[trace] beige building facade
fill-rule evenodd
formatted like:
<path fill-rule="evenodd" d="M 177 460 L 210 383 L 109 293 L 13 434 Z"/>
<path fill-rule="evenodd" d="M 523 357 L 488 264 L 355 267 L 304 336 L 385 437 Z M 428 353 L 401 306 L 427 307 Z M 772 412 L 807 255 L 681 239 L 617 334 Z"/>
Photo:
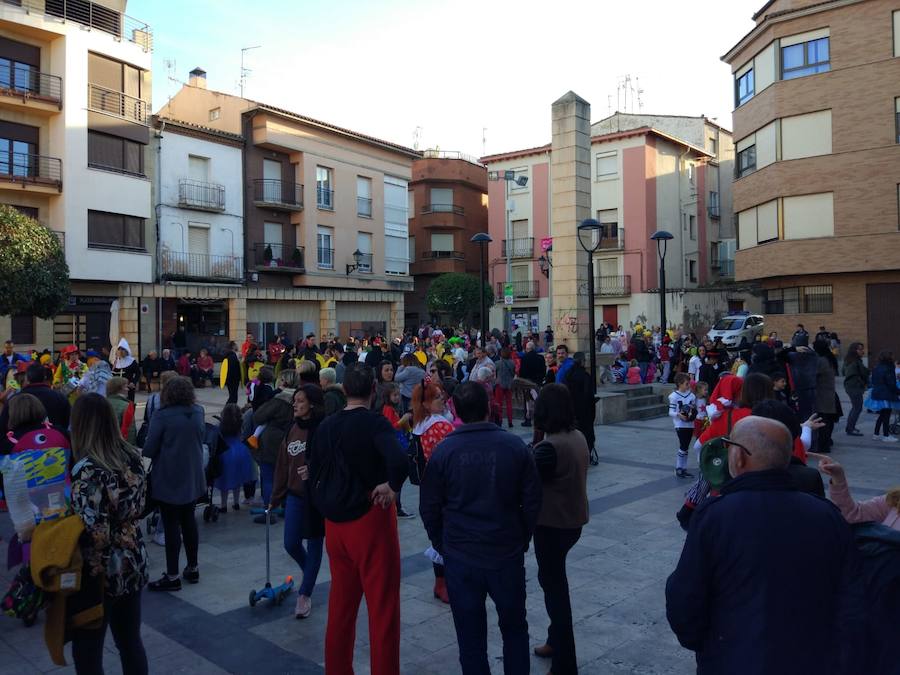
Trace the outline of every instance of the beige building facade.
<path fill-rule="evenodd" d="M 736 279 L 760 283 L 767 326 L 787 336 L 802 322 L 810 331 L 822 325 L 839 334 L 843 342 L 862 341 L 872 357 L 883 349 L 900 350 L 897 328 L 900 323 L 900 136 L 898 118 L 900 85 L 900 6 L 888 0 L 806 2 L 797 0 L 773 0 L 755 15 L 757 26 L 723 57 L 733 70 L 736 108 L 734 112 L 735 164 L 734 201 L 737 229 Z"/>

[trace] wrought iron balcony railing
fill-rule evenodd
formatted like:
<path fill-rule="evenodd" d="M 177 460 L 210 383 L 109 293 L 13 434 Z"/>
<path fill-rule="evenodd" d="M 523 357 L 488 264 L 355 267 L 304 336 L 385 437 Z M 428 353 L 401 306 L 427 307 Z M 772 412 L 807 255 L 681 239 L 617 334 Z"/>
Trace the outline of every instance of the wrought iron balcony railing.
<path fill-rule="evenodd" d="M 372 216 L 372 199 L 358 196 L 357 199 L 357 214 L 364 217 L 371 218 Z"/>
<path fill-rule="evenodd" d="M 334 209 L 334 190 L 333 190 L 319 186 L 317 186 L 317 208 L 321 209 L 332 210 Z"/>
<path fill-rule="evenodd" d="M 595 295 L 600 296 L 627 296 L 631 294 L 631 275 L 616 275 L 614 276 L 600 276 L 596 277 L 595 288 Z"/>
<path fill-rule="evenodd" d="M 258 206 L 295 211 L 303 208 L 303 185 L 283 181 L 276 179 L 257 179 L 253 181 L 254 191 L 254 203 Z"/>
<path fill-rule="evenodd" d="M 508 284 L 512 286 L 512 294 L 515 299 L 531 299 L 539 297 L 539 282 L 536 280 L 520 280 L 508 282 L 497 282 L 497 299 L 502 302 L 505 296 L 506 286 Z"/>
<path fill-rule="evenodd" d="M 709 205 L 707 208 L 708 216 L 713 219 L 720 219 L 720 209 L 719 205 Z"/>
<path fill-rule="evenodd" d="M 305 270 L 305 252 L 303 246 L 286 246 L 282 244 L 263 243 L 254 243 L 254 261 L 257 268 L 273 271 L 286 271 L 293 272 Z"/>
<path fill-rule="evenodd" d="M 465 260 L 465 252 L 440 250 L 438 251 L 423 251 L 421 256 L 423 260 L 434 259 L 450 259 Z"/>
<path fill-rule="evenodd" d="M 40 185 L 41 184 L 54 186 L 62 190 L 62 173 L 61 162 L 59 158 L 22 153 L 0 152 L 0 179 L 9 182 Z"/>
<path fill-rule="evenodd" d="M 225 211 L 225 188 L 221 185 L 188 179 L 180 179 L 179 184 L 179 207 L 210 211 Z"/>
<path fill-rule="evenodd" d="M 534 251 L 534 237 L 519 238 L 502 241 L 502 257 L 521 258 L 529 258 L 533 257 Z"/>
<path fill-rule="evenodd" d="M 334 249 L 332 248 L 317 247 L 317 266 L 319 269 L 334 270 Z"/>
<path fill-rule="evenodd" d="M 425 215 L 435 213 L 452 213 L 458 215 L 464 215 L 465 211 L 463 206 L 452 204 L 430 204 L 421 206 L 421 214 Z"/>
<path fill-rule="evenodd" d="M 718 271 L 720 277 L 726 277 L 733 278 L 735 273 L 735 263 L 734 259 L 719 259 L 719 266 Z"/>
<path fill-rule="evenodd" d="M 178 252 L 163 250 L 159 256 L 159 264 L 160 276 L 162 280 L 205 280 L 230 283 L 239 283 L 243 281 L 243 261 L 241 257 Z"/>

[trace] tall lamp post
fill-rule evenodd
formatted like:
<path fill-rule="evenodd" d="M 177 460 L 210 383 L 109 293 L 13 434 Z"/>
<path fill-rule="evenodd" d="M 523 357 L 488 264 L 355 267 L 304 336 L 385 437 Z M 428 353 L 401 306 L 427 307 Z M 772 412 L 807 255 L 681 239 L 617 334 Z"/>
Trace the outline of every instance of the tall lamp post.
<path fill-rule="evenodd" d="M 665 258 L 667 250 L 667 242 L 675 237 L 669 232 L 664 230 L 659 230 L 653 234 L 650 239 L 656 241 L 660 266 L 659 276 L 660 292 L 660 312 L 661 330 L 665 336 L 667 329 L 666 304 L 666 288 L 665 265 Z"/>
<path fill-rule="evenodd" d="M 511 272 L 511 263 L 514 241 L 512 237 L 510 216 L 511 212 L 509 194 L 510 186 L 510 182 L 515 182 L 520 188 L 524 188 L 528 182 L 528 177 L 523 175 L 516 176 L 516 172 L 511 170 L 506 170 L 502 171 L 490 171 L 488 174 L 488 181 L 495 181 L 503 180 L 505 184 L 505 237 L 504 254 L 506 261 L 505 265 L 506 269 L 506 283 L 512 283 Z M 509 318 L 509 309 L 504 309 L 504 313 L 506 317 L 504 328 L 508 330 L 512 327 Z"/>
<path fill-rule="evenodd" d="M 579 244 L 588 254 L 588 289 L 589 321 L 590 368 L 592 387 L 592 391 L 596 392 L 597 371 L 596 356 L 594 290 L 594 278 L 593 255 L 599 248 L 601 237 L 601 224 L 596 219 L 586 219 L 577 227 Z"/>
<path fill-rule="evenodd" d="M 481 347 L 485 349 L 486 343 L 486 335 L 488 331 L 488 325 L 486 311 L 486 303 L 484 289 L 486 284 L 484 259 L 485 255 L 485 245 L 491 242 L 492 238 L 487 233 L 477 233 L 469 240 L 479 245 L 480 281 L 480 290 L 479 294 L 480 300 L 481 326 Z"/>

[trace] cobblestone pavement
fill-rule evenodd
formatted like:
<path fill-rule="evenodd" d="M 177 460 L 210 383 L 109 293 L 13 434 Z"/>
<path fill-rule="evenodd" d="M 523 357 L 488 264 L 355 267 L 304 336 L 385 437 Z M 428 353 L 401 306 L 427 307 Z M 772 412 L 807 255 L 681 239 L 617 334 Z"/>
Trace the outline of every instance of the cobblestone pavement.
<path fill-rule="evenodd" d="M 689 673 L 693 671 L 693 655 L 679 647 L 664 617 L 664 585 L 678 558 L 685 537 L 674 518 L 687 484 L 673 476 L 676 439 L 668 418 L 597 427 L 601 464 L 590 470 L 588 479 L 591 521 L 569 556 L 569 574 L 579 662 L 582 673 Z M 200 583 L 173 594 L 143 594 L 143 631 L 153 673 L 321 673 L 329 578 L 327 559 L 323 561 L 311 618 L 298 622 L 292 617 L 293 595 L 281 606 L 247 606 L 249 590 L 263 585 L 265 573 L 264 526 L 253 524 L 246 507 L 209 524 L 201 523 Z M 459 673 L 455 635 L 449 607 L 432 598 L 433 577 L 429 561 L 421 554 L 428 544 L 419 518 L 399 522 L 402 559 L 402 673 L 429 675 Z M 856 497 L 876 495 L 900 481 L 900 447 L 870 440 L 875 416 L 863 414 L 860 425 L 867 435 L 854 439 L 836 430 L 834 456 L 845 465 Z M 47 656 L 40 625 L 27 629 L 19 622 L 2 616 L 0 636 L 0 675 L 44 672 L 73 673 L 74 668 L 56 668 Z M 548 623 L 537 578 L 534 556 L 527 555 L 528 618 L 532 645 L 542 644 Z M 276 578 L 300 572 L 280 546 L 283 525 L 273 525 L 272 570 Z M 489 602 L 489 653 L 494 673 L 502 673 L 501 640 Z M 364 607 L 357 628 L 356 671 L 368 672 L 367 625 Z M 220 391 L 207 389 L 197 392 L 209 415 L 218 411 L 226 399 Z M 150 543 L 151 574 L 158 577 L 164 566 L 163 548 Z M 106 672 L 122 672 L 111 637 L 107 636 Z M 411 510 L 418 507 L 418 489 L 407 486 L 403 492 L 403 505 Z M 545 673 L 550 663 L 533 657 L 533 673 Z M 6 516 L 0 518 L 0 533 L 8 541 L 10 526 Z M 525 436 L 528 430 L 517 427 L 512 432 Z M 5 590 L 10 574 L 0 575 Z"/>

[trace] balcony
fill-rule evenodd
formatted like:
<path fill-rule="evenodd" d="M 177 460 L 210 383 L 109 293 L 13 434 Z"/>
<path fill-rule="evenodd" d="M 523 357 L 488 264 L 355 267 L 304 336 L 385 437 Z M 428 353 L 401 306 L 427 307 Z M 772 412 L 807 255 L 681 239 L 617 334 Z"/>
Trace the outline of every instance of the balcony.
<path fill-rule="evenodd" d="M 334 248 L 317 247 L 317 265 L 318 269 L 329 270 L 334 270 Z"/>
<path fill-rule="evenodd" d="M 732 278 L 733 280 L 735 273 L 735 263 L 734 259 L 722 259 L 718 261 L 718 273 L 720 277 Z"/>
<path fill-rule="evenodd" d="M 507 284 L 512 286 L 513 296 L 514 300 L 534 299 L 539 297 L 539 281 L 535 280 L 521 280 L 509 282 L 497 282 L 497 300 L 503 303 L 505 296 L 505 288 Z"/>
<path fill-rule="evenodd" d="M 254 193 L 254 205 L 263 208 L 286 211 L 299 211 L 303 209 L 303 185 L 281 181 L 276 179 L 255 179 L 253 183 Z"/>
<path fill-rule="evenodd" d="M 107 114 L 132 122 L 148 126 L 150 103 L 130 95 L 94 84 L 88 84 L 88 109 L 92 111 Z"/>
<path fill-rule="evenodd" d="M 450 204 L 430 204 L 428 205 L 423 205 L 420 212 L 422 215 L 435 214 L 447 214 L 445 213 L 460 215 L 464 215 L 465 213 L 464 207 L 460 205 Z"/>
<path fill-rule="evenodd" d="M 720 219 L 720 209 L 719 205 L 709 205 L 707 208 L 709 218 L 714 219 Z"/>
<path fill-rule="evenodd" d="M 254 263 L 258 271 L 275 272 L 281 272 L 295 274 L 305 272 L 305 252 L 303 247 L 295 246 L 285 246 L 281 244 L 256 243 L 253 247 L 254 253 Z"/>
<path fill-rule="evenodd" d="M 457 260 L 465 260 L 465 252 L 453 251 L 439 250 L 441 251 L 423 251 L 421 256 L 422 260 L 452 259 Z"/>
<path fill-rule="evenodd" d="M 532 258 L 534 251 L 534 238 L 530 237 L 528 238 L 521 238 L 506 240 L 502 240 L 502 257 L 519 258 Z"/>
<path fill-rule="evenodd" d="M 372 217 L 372 199 L 358 196 L 357 199 L 357 215 L 361 217 L 370 218 Z"/>
<path fill-rule="evenodd" d="M 624 250 L 624 228 L 620 227 L 616 224 L 602 224 L 600 232 L 600 241 L 598 250 Z"/>
<path fill-rule="evenodd" d="M 51 194 L 62 192 L 62 175 L 61 160 L 58 158 L 21 153 L 0 153 L 0 189 L 10 189 L 10 184 L 15 185 L 17 190 L 22 189 L 28 191 Z"/>
<path fill-rule="evenodd" d="M 317 185 L 317 208 L 327 210 L 334 210 L 334 190 L 322 187 Z"/>
<path fill-rule="evenodd" d="M 179 207 L 197 210 L 216 212 L 225 212 L 225 188 L 221 185 L 186 179 L 180 179 L 179 184 L 179 192 L 178 203 Z"/>
<path fill-rule="evenodd" d="M 15 108 L 30 112 L 51 113 L 58 113 L 62 108 L 62 78 L 47 73 L 43 73 L 30 66 L 26 66 L 17 63 L 11 69 L 9 65 L 0 66 L 0 103 L 6 107 Z"/>
<path fill-rule="evenodd" d="M 97 3 L 86 0 L 4 0 L 5 4 L 16 5 L 27 11 L 73 21 L 88 27 L 102 31 L 120 39 L 135 43 L 145 51 L 152 51 L 152 31 L 148 24 L 123 14 Z"/>
<path fill-rule="evenodd" d="M 373 254 L 369 253 L 361 253 L 358 264 L 351 258 L 348 262 L 349 265 L 357 264 L 358 266 L 355 271 L 365 274 L 371 274 L 373 270 Z"/>
<path fill-rule="evenodd" d="M 241 283 L 243 279 L 243 259 L 240 257 L 211 255 L 205 254 L 175 252 L 164 249 L 159 256 L 159 272 L 161 281 L 185 281 L 198 280 L 222 283 Z"/>
<path fill-rule="evenodd" d="M 631 275 L 617 275 L 615 276 L 600 276 L 596 277 L 595 288 L 595 296 L 610 297 L 616 297 L 629 296 L 631 293 Z"/>

